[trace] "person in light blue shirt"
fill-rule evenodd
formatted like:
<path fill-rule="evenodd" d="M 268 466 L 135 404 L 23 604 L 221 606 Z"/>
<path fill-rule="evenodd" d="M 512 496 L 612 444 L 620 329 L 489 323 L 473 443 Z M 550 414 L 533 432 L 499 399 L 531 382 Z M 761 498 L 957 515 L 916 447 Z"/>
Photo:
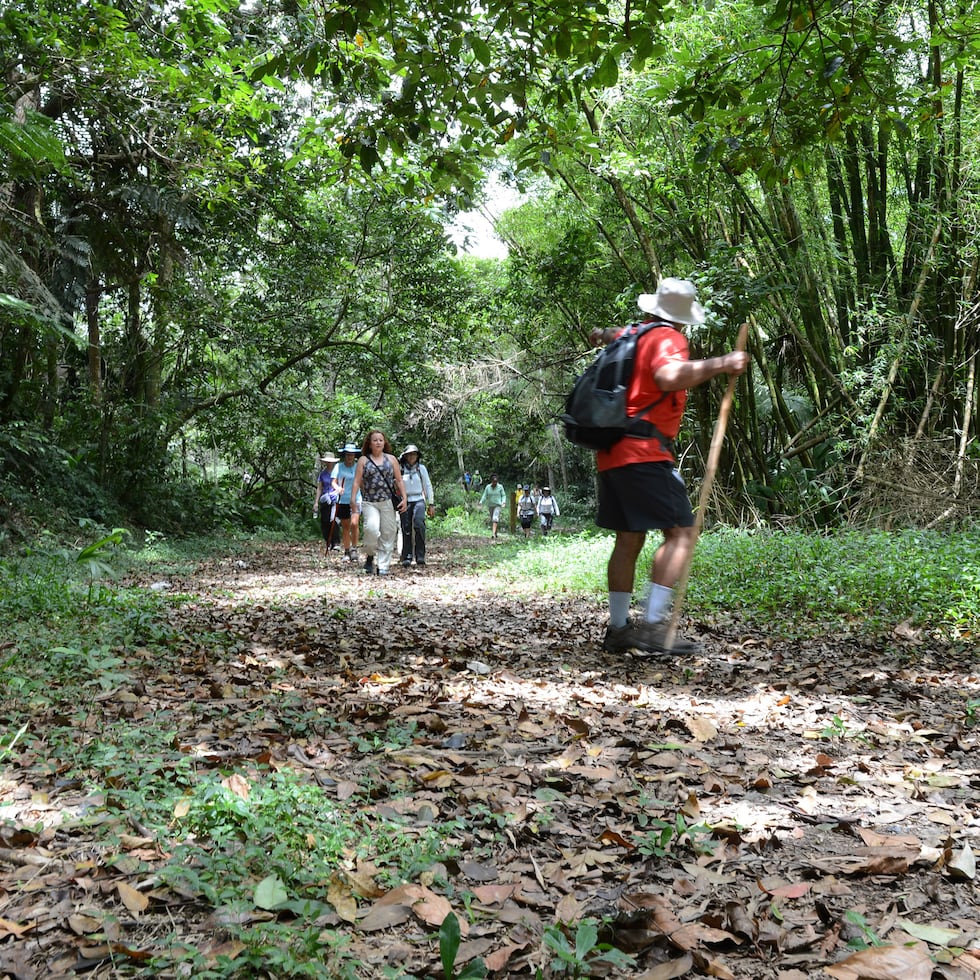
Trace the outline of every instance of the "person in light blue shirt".
<path fill-rule="evenodd" d="M 359 537 L 359 521 L 357 512 L 352 512 L 351 503 L 351 493 L 354 483 L 357 459 L 360 454 L 360 448 L 352 443 L 346 443 L 340 450 L 340 460 L 333 468 L 332 475 L 335 485 L 339 487 L 339 496 L 336 508 L 336 517 L 340 522 L 344 553 L 343 560 L 349 562 L 356 560 Z"/>

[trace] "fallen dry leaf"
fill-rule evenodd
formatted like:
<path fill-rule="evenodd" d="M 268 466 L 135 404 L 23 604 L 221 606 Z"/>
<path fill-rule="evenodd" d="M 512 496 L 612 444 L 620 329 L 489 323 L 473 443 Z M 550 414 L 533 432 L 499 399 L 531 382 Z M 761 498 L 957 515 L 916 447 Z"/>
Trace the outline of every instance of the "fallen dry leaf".
<path fill-rule="evenodd" d="M 933 963 L 925 946 L 920 944 L 911 947 L 881 946 L 864 949 L 831 966 L 824 967 L 824 972 L 839 980 L 920 980 L 932 980 Z"/>
<path fill-rule="evenodd" d="M 116 888 L 121 899 L 128 910 L 134 914 L 138 915 L 145 911 L 149 904 L 149 899 L 142 893 L 125 882 L 120 881 L 116 883 Z"/>

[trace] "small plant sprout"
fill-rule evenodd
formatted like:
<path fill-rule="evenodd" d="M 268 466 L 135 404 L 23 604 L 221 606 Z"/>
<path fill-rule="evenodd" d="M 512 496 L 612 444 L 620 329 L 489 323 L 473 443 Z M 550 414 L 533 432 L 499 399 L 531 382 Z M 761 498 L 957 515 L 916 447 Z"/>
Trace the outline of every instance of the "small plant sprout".
<path fill-rule="evenodd" d="M 688 824 L 682 813 L 677 813 L 673 822 L 657 818 L 652 818 L 641 815 L 640 824 L 650 829 L 638 837 L 637 848 L 641 854 L 654 857 L 663 857 L 679 848 L 688 848 L 696 855 L 712 854 L 716 843 L 712 838 L 713 830 L 709 825 L 703 822 Z"/>
<path fill-rule="evenodd" d="M 81 550 L 76 557 L 76 563 L 85 570 L 89 580 L 88 597 L 88 602 L 90 606 L 96 598 L 101 598 L 101 588 L 96 590 L 96 580 L 114 576 L 117 572 L 107 559 L 122 543 L 129 534 L 128 530 L 121 528 L 116 529 Z"/>
<path fill-rule="evenodd" d="M 0 762 L 4 761 L 11 753 L 16 743 L 26 731 L 29 723 L 25 722 L 16 733 L 13 734 L 5 744 L 3 739 L 0 737 Z"/>
<path fill-rule="evenodd" d="M 848 945 L 859 950 L 882 945 L 882 941 L 874 932 L 864 915 L 855 910 L 847 910 L 844 915 L 845 922 L 856 928 L 858 934 L 849 939 Z"/>
<path fill-rule="evenodd" d="M 967 701 L 965 709 L 965 717 L 967 725 L 972 726 L 977 724 L 980 719 L 980 699 L 971 699 Z"/>
<path fill-rule="evenodd" d="M 633 966 L 634 958 L 607 943 L 600 943 L 597 922 L 592 919 L 585 919 L 579 922 L 574 934 L 574 943 L 570 938 L 571 927 L 563 923 L 552 924 L 544 931 L 544 944 L 554 956 L 550 964 L 553 974 L 575 978 L 597 975 L 596 970 L 602 970 L 604 975 L 611 968 L 624 969 Z"/>
<path fill-rule="evenodd" d="M 450 912 L 444 919 L 440 927 L 439 934 L 440 957 L 443 968 L 443 974 L 444 980 L 475 980 L 486 977 L 487 970 L 482 958 L 478 957 L 464 967 L 458 974 L 454 972 L 456 960 L 461 943 L 461 931 L 458 919 L 454 913 Z"/>
<path fill-rule="evenodd" d="M 821 731 L 819 736 L 823 739 L 847 739 L 860 742 L 870 746 L 871 742 L 859 729 L 849 726 L 840 715 L 835 715 Z"/>

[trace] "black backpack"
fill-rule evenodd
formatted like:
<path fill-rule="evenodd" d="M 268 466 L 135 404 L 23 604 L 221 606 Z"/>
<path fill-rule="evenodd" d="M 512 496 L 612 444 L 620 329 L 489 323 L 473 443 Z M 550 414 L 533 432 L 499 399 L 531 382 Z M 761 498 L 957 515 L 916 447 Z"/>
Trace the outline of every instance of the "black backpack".
<path fill-rule="evenodd" d="M 655 425 L 641 417 L 670 395 L 668 391 L 633 416 L 628 416 L 626 404 L 639 339 L 652 328 L 670 325 L 657 320 L 631 324 L 615 339 L 599 352 L 591 364 L 577 379 L 566 400 L 565 409 L 561 417 L 567 439 L 574 444 L 592 450 L 607 449 L 626 436 L 637 438 L 657 438 L 668 452 L 674 455 L 673 443 L 657 429 Z"/>

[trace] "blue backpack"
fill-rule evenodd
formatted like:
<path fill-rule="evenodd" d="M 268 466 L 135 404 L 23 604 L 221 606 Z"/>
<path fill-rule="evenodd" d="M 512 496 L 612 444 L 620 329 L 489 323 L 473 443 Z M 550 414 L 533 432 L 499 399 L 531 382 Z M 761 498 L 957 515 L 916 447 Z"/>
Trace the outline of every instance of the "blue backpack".
<path fill-rule="evenodd" d="M 324 470 L 318 478 L 318 482 L 320 482 L 324 473 L 327 475 L 327 481 L 323 484 L 326 490 L 320 495 L 319 499 L 320 503 L 333 505 L 338 501 L 340 494 L 333 486 L 333 482 L 330 476 L 331 470 Z"/>
<path fill-rule="evenodd" d="M 638 340 L 652 328 L 671 325 L 658 321 L 631 323 L 616 339 L 598 352 L 592 363 L 576 380 L 566 400 L 564 413 L 560 417 L 567 439 L 574 444 L 592 450 L 606 450 L 625 437 L 658 439 L 669 453 L 674 456 L 673 443 L 657 429 L 655 425 L 641 417 L 669 396 L 667 392 L 632 416 L 627 414 L 627 397 L 634 369 Z"/>

